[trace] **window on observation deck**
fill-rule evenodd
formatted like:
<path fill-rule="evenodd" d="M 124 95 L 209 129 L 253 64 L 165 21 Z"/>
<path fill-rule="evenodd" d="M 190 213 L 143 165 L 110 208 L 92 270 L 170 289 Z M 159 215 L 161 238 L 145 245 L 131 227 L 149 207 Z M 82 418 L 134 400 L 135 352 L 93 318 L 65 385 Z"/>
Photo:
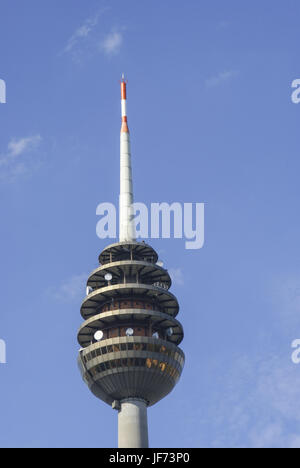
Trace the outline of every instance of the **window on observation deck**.
<path fill-rule="evenodd" d="M 109 338 L 114 338 L 119 336 L 119 329 L 117 328 L 113 328 L 115 329 L 110 329 L 109 332 Z"/>
<path fill-rule="evenodd" d="M 125 358 L 107 361 L 106 361 L 97 365 L 90 370 L 91 375 L 94 377 L 99 373 L 109 370 L 113 370 L 117 368 L 126 367 L 147 367 L 148 369 L 152 369 L 162 373 L 164 373 L 175 379 L 179 379 L 180 373 L 173 366 L 163 361 L 158 361 L 157 359 L 145 358 Z"/>

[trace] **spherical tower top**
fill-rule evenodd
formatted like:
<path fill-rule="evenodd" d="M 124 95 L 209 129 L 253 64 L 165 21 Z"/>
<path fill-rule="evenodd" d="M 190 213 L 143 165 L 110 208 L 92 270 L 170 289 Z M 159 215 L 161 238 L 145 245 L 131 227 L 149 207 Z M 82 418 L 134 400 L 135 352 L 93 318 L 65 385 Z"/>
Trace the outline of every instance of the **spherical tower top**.
<path fill-rule="evenodd" d="M 85 321 L 78 332 L 78 340 L 81 347 L 79 363 L 83 378 L 93 393 L 108 404 L 130 398 L 140 398 L 146 401 L 149 407 L 168 394 L 173 388 L 181 374 L 184 362 L 184 354 L 178 346 L 183 338 L 183 330 L 181 325 L 176 319 L 179 309 L 177 299 L 170 292 L 171 280 L 167 271 L 156 264 L 157 254 L 151 247 L 143 243 L 132 242 L 115 244 L 105 249 L 100 256 L 103 264 L 93 272 L 88 279 L 89 293 L 82 303 L 81 314 Z M 111 280 L 104 279 L 109 273 Z"/>

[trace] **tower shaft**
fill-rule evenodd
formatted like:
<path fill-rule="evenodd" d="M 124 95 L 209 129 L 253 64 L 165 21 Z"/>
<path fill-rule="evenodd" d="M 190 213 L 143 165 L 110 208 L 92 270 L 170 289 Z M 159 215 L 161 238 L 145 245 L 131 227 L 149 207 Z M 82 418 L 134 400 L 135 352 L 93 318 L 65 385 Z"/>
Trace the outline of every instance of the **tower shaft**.
<path fill-rule="evenodd" d="M 122 122 L 120 138 L 120 187 L 119 210 L 119 232 L 120 242 L 127 241 L 131 241 L 135 240 L 135 230 L 133 216 L 133 192 L 132 171 L 131 160 L 130 137 L 127 120 L 127 99 L 126 82 L 123 76 L 121 83 L 121 104 Z"/>
<path fill-rule="evenodd" d="M 148 433 L 147 410 L 147 404 L 145 400 L 131 398 L 130 399 L 124 400 L 120 402 L 120 408 L 118 416 L 118 448 L 148 448 Z"/>

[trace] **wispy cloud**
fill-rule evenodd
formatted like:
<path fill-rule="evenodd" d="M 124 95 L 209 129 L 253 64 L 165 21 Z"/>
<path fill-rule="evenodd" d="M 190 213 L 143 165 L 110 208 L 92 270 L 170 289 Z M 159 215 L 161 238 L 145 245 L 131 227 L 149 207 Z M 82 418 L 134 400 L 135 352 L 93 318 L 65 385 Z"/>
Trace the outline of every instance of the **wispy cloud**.
<path fill-rule="evenodd" d="M 222 399 L 218 388 L 209 395 L 209 399 L 206 403 L 206 410 L 210 419 L 203 422 L 215 437 L 211 443 L 211 447 L 223 447 L 272 448 L 294 448 L 299 447 L 300 437 L 299 425 L 300 419 L 299 391 L 300 379 L 300 371 L 299 366 L 293 365 L 289 357 L 269 356 L 253 358 L 249 355 L 244 355 L 235 359 L 231 365 L 219 362 L 218 379 L 222 378 Z"/>
<path fill-rule="evenodd" d="M 22 175 L 27 175 L 32 172 L 37 165 L 36 161 L 33 161 L 31 157 L 35 149 L 40 145 L 42 138 L 40 135 L 35 135 L 18 139 L 13 139 L 8 143 L 6 151 L 0 155 L 0 179 L 10 182 Z"/>
<path fill-rule="evenodd" d="M 272 311 L 274 320 L 270 324 L 268 335 L 273 334 L 277 336 L 279 346 L 283 351 L 272 355 L 260 354 L 255 355 L 243 354 L 232 361 L 230 365 L 223 363 L 217 373 L 222 376 L 222 400 L 218 390 L 211 398 L 211 406 L 210 419 L 213 423 L 213 432 L 217 435 L 212 445 L 216 447 L 224 447 L 283 448 L 300 448 L 300 411 L 299 398 L 300 376 L 300 366 L 292 363 L 291 357 L 292 351 L 288 336 L 299 338 L 300 286 L 299 276 L 290 274 L 272 278 L 267 286 L 266 296 L 270 298 L 273 305 Z M 226 374 L 221 374 L 226 367 Z M 226 426 L 226 433 L 222 430 Z"/>
<path fill-rule="evenodd" d="M 291 338 L 300 338 L 299 317 L 300 277 L 296 275 L 282 275 L 272 278 L 264 296 L 271 296 L 273 305 L 272 312 L 265 336 L 262 341 L 256 341 L 255 351 L 253 345 L 253 338 L 245 337 L 245 345 L 239 349 L 238 355 L 227 351 L 225 344 L 222 350 L 212 355 L 206 354 L 203 360 L 198 356 L 194 362 L 193 372 L 202 375 L 201 383 L 195 383 L 200 403 L 196 410 L 192 402 L 183 397 L 181 404 L 181 411 L 184 416 L 186 427 L 190 427 L 189 437 L 194 439 L 194 446 L 237 448 L 241 447 L 252 448 L 300 448 L 300 405 L 299 398 L 300 376 L 300 365 L 293 364 L 291 358 Z M 260 334 L 261 322 L 257 321 L 257 334 Z M 285 322 L 290 325 L 285 331 L 283 326 Z M 287 318 L 283 312 L 290 308 Z M 266 311 L 262 306 L 261 314 L 265 315 Z M 294 314 L 295 322 L 290 321 Z"/>
<path fill-rule="evenodd" d="M 64 49 L 63 48 L 63 53 L 69 53 L 73 51 L 78 46 L 79 46 L 82 41 L 86 40 L 91 33 L 97 25 L 99 20 L 100 12 L 99 12 L 95 15 L 85 20 L 83 24 L 79 27 L 76 30 L 69 39 Z"/>
<path fill-rule="evenodd" d="M 14 139 L 9 142 L 8 146 L 8 150 L 7 157 L 10 159 L 14 158 L 21 155 L 25 152 L 35 147 L 39 144 L 41 140 L 41 136 L 39 135 L 35 135 L 33 136 L 19 139 L 19 140 Z"/>
<path fill-rule="evenodd" d="M 85 291 L 86 283 L 88 276 L 87 272 L 82 274 L 74 275 L 62 282 L 57 288 L 52 288 L 54 287 L 48 289 L 47 293 L 55 299 L 61 302 L 77 302 L 81 300 L 85 295 Z"/>
<path fill-rule="evenodd" d="M 295 330 L 300 331 L 300 274 L 289 272 L 271 277 L 267 287 L 267 297 L 269 298 L 272 305 L 272 309 L 277 313 L 277 322 L 280 327 L 281 332 L 286 332 L 289 334 Z M 298 336 L 294 337 L 298 339 Z"/>
<path fill-rule="evenodd" d="M 215 87 L 229 81 L 235 77 L 239 74 L 239 71 L 235 70 L 229 70 L 220 73 L 207 79 L 205 83 L 207 87 Z"/>
<path fill-rule="evenodd" d="M 181 268 L 170 268 L 168 271 L 171 277 L 173 285 L 182 286 L 184 285 L 184 276 L 182 271 Z"/>
<path fill-rule="evenodd" d="M 114 32 L 109 33 L 100 44 L 100 49 L 103 50 L 106 55 L 113 55 L 118 54 L 120 50 L 122 45 L 123 39 L 121 32 L 116 31 L 112 31 Z"/>
<path fill-rule="evenodd" d="M 103 8 L 97 12 L 94 16 L 87 18 L 75 31 L 69 38 L 60 55 L 68 54 L 74 62 L 80 64 L 88 57 L 101 53 L 107 56 L 117 55 L 120 50 L 123 43 L 123 34 L 119 28 L 113 28 L 110 32 L 100 31 L 99 24 L 100 17 L 109 9 L 107 8 Z"/>

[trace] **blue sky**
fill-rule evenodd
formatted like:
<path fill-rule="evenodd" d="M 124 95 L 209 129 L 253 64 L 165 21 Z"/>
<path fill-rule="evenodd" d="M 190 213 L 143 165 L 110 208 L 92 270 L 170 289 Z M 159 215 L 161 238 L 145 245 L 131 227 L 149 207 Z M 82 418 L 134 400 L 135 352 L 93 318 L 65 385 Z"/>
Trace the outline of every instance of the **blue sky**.
<path fill-rule="evenodd" d="M 288 0 L 284 2 L 258 1 L 147 1 L 1 0 L 0 76 L 7 84 L 7 104 L 0 104 L 0 183 L 2 304 L 0 318 L 0 336 L 7 344 L 7 365 L 0 365 L 0 447 L 115 447 L 117 443 L 117 414 L 91 395 L 81 380 L 76 363 L 77 348 L 76 333 L 82 321 L 79 310 L 88 273 L 97 266 L 97 256 L 107 243 L 96 238 L 96 206 L 103 201 L 117 204 L 119 187 L 119 132 L 120 124 L 119 79 L 123 71 L 128 78 L 129 120 L 131 131 L 135 200 L 145 202 L 204 202 L 206 206 L 205 247 L 195 252 L 184 249 L 184 240 L 156 240 L 151 242 L 175 277 L 172 290 L 178 297 L 181 307 L 179 317 L 185 328 L 183 347 L 187 360 L 181 380 L 171 395 L 149 410 L 150 442 L 153 447 L 300 447 L 300 367 L 291 363 L 291 341 L 300 337 L 299 194 L 299 139 L 300 107 L 291 102 L 291 82 L 300 76 L 299 49 L 299 1 Z"/>

